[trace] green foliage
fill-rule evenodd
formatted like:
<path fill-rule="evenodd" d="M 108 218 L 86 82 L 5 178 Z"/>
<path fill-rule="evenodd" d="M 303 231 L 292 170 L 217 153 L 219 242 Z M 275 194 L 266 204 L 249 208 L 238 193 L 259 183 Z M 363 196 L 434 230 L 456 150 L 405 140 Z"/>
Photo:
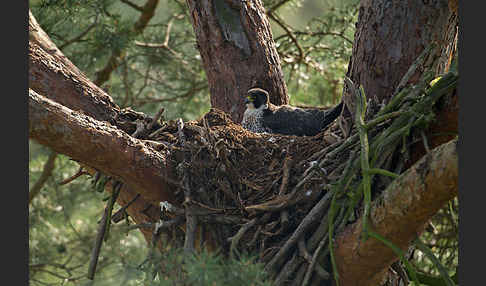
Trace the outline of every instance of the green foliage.
<path fill-rule="evenodd" d="M 30 0 L 30 9 L 42 27 L 64 54 L 91 79 L 95 80 L 99 71 L 104 68 L 113 53 L 121 52 L 120 64 L 110 76 L 109 80 L 102 85 L 122 108 L 129 106 L 137 110 L 153 115 L 163 106 L 165 110 L 164 115 L 166 119 L 174 119 L 179 117 L 185 120 L 197 119 L 210 109 L 207 81 L 198 51 L 195 47 L 195 40 L 187 9 L 183 2 L 161 0 L 154 16 L 142 33 L 135 35 L 132 29 L 140 13 L 120 1 L 110 0 L 97 1 L 93 0 L 74 1 L 66 0 Z M 357 1 L 349 0 L 330 6 L 331 1 L 287 1 L 273 12 L 278 17 L 285 17 L 288 26 L 302 49 L 304 57 L 298 61 L 298 48 L 289 35 L 282 33 L 282 29 L 271 20 L 273 31 L 292 103 L 296 105 L 314 105 L 327 106 L 338 102 L 342 88 L 342 80 L 351 52 L 355 21 L 357 16 Z M 273 7 L 282 1 L 265 1 L 265 7 Z M 166 43 L 167 47 L 147 47 L 142 44 L 161 44 Z M 305 17 L 310 11 L 319 11 L 311 18 Z M 141 6 L 145 1 L 133 2 Z"/>
<path fill-rule="evenodd" d="M 97 222 L 100 218 L 105 204 L 101 199 L 105 195 L 94 191 L 87 176 L 83 176 L 64 186 L 59 186 L 59 183 L 77 172 L 79 166 L 65 156 L 59 155 L 55 162 L 56 166 L 53 174 L 29 207 L 29 277 L 32 285 L 44 285 L 43 283 L 58 285 L 69 281 L 73 284 L 77 284 L 85 279 L 89 258 L 96 234 Z M 146 243 L 140 232 L 132 232 L 129 236 L 113 227 L 109 241 L 104 245 L 99 263 L 99 276 L 116 285 L 119 280 L 115 273 L 125 271 L 126 266 L 143 259 L 143 253 Z M 29 185 L 33 186 L 42 171 L 44 161 L 48 156 L 46 148 L 30 141 Z"/>
<path fill-rule="evenodd" d="M 119 65 L 102 86 L 120 107 L 128 107 L 153 115 L 163 106 L 165 119 L 181 118 L 185 121 L 198 118 L 210 109 L 208 85 L 184 1 L 161 0 L 148 26 L 139 35 L 132 30 L 141 12 L 117 0 L 29 0 L 30 9 L 41 26 L 67 57 L 92 80 L 96 80 L 99 71 L 104 68 L 112 55 L 119 53 Z M 358 5 L 358 0 L 293 0 L 289 1 L 265 0 L 264 4 L 281 23 L 270 19 L 275 40 L 289 92 L 291 105 L 325 106 L 337 103 L 340 99 L 344 77 L 351 52 Z M 59 154 L 53 174 L 29 206 L 29 277 L 31 285 L 52 285 L 89 284 L 85 278 L 98 224 L 106 204 L 104 192 L 96 192 L 91 183 L 91 178 L 85 175 L 65 185 L 58 184 L 77 172 L 80 165 Z M 111 226 L 109 239 L 103 244 L 96 274 L 95 285 L 255 285 L 269 285 L 262 266 L 249 257 L 243 257 L 238 260 L 229 260 L 217 255 L 205 253 L 197 257 L 187 257 L 178 250 L 172 250 L 162 254 L 156 251 L 150 259 L 146 259 L 148 250 L 144 237 L 139 231 L 122 232 L 123 221 Z M 452 206 L 441 211 L 432 222 L 432 227 L 420 237 L 438 256 L 440 261 L 453 273 L 457 265 L 457 200 Z M 30 141 L 29 148 L 29 185 L 33 186 L 40 176 L 48 155 L 48 149 Z M 417 250 L 413 263 L 427 274 L 437 276 L 438 272 L 430 261 Z M 141 7 L 146 1 L 131 0 Z M 149 47 L 143 44 L 159 44 L 159 47 Z"/>
<path fill-rule="evenodd" d="M 291 104 L 309 106 L 328 106 L 338 103 L 340 98 L 343 84 L 342 79 L 346 73 L 347 67 L 352 50 L 352 44 L 354 37 L 354 25 L 357 20 L 357 7 L 358 1 L 341 1 L 332 5 L 327 1 L 291 1 L 290 5 L 282 7 L 281 17 L 293 15 L 284 24 L 289 33 L 274 23 L 272 26 L 277 47 L 288 86 Z M 301 10 L 296 8 L 302 6 Z M 294 39 L 298 42 L 296 46 Z"/>
<path fill-rule="evenodd" d="M 436 258 L 448 271 L 448 275 L 451 276 L 457 275 L 459 241 L 458 240 L 458 208 L 459 206 L 457 197 L 451 201 L 433 217 L 420 239 L 432 252 L 436 257 Z M 439 270 L 428 256 L 420 250 L 415 250 L 412 261 L 421 272 L 429 277 L 441 279 Z"/>
<path fill-rule="evenodd" d="M 203 251 L 197 255 L 186 254 L 180 249 L 172 249 L 163 254 L 156 252 L 152 258 L 144 263 L 140 268 L 144 274 L 142 275 L 145 285 L 199 285 L 203 286 L 224 285 L 233 285 L 238 286 L 249 285 L 262 286 L 271 285 L 269 281 L 261 263 L 256 263 L 255 258 L 248 256 L 243 256 L 238 259 L 229 259 L 216 254 Z"/>

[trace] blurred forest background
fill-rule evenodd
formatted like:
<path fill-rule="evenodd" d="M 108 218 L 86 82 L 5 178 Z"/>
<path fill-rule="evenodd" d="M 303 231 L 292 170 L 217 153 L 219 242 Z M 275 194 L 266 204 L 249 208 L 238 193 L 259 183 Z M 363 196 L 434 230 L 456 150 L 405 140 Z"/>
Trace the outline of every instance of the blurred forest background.
<path fill-rule="evenodd" d="M 210 106 L 207 83 L 185 1 L 181 0 L 160 0 L 153 16 L 145 27 L 137 29 L 140 10 L 147 0 L 29 0 L 30 9 L 41 26 L 63 53 L 94 82 L 106 90 L 118 105 L 153 115 L 161 108 L 165 108 L 164 116 L 166 120 L 181 118 L 185 121 L 197 119 L 209 110 Z M 85 175 L 69 181 L 79 171 L 79 165 L 63 155 L 57 154 L 34 142 L 29 141 L 29 277 L 30 285 L 69 285 L 87 283 L 86 274 L 96 232 L 108 195 L 94 190 L 91 176 Z M 304 106 L 330 106 L 340 102 L 343 80 L 351 54 L 355 25 L 358 15 L 358 0 L 264 0 L 289 92 L 290 104 Z M 204 254 L 192 263 L 180 264 L 180 256 L 177 250 L 171 250 L 158 260 L 147 261 L 148 255 L 161 255 L 150 251 L 141 233 L 137 230 L 128 231 L 125 226 L 131 222 L 127 219 L 113 226 L 109 237 L 103 245 L 97 271 L 97 285 L 171 285 L 175 282 L 182 283 L 198 281 L 197 285 L 225 285 L 229 281 L 236 285 L 269 285 L 260 265 L 252 263 L 250 256 L 239 261 L 225 262 L 217 255 Z M 422 238 L 450 270 L 457 267 L 457 199 L 438 214 Z M 437 271 L 423 254 L 416 250 L 413 263 L 424 272 L 437 275 Z M 161 267 L 173 276 L 171 280 L 153 279 L 153 267 Z M 121 60 L 112 65 L 112 55 L 118 55 Z M 164 261 L 163 267 L 152 261 Z"/>

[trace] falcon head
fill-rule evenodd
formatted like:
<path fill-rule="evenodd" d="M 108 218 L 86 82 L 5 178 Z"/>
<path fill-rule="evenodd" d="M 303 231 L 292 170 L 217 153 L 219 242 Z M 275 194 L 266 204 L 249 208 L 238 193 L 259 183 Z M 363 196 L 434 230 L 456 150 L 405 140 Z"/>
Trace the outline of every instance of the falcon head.
<path fill-rule="evenodd" d="M 257 109 L 259 110 L 268 108 L 269 100 L 268 92 L 260 88 L 253 88 L 249 90 L 248 90 L 246 99 L 245 100 L 246 108 L 249 110 Z"/>

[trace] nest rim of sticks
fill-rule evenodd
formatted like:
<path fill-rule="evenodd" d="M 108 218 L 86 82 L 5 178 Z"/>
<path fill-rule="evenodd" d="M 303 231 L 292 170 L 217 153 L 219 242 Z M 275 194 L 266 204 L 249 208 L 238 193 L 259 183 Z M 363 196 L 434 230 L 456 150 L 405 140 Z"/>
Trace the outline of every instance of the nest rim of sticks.
<path fill-rule="evenodd" d="M 259 253 L 259 261 L 265 263 L 265 269 L 272 273 L 277 285 L 283 283 L 292 275 L 295 281 L 309 283 L 313 273 L 318 273 L 313 279 L 330 280 L 332 268 L 329 256 L 329 226 L 334 225 L 334 235 L 362 214 L 364 206 L 360 183 L 362 179 L 359 158 L 361 152 L 359 129 L 354 127 L 346 138 L 336 122 L 324 132 L 312 137 L 301 137 L 272 134 L 255 134 L 236 126 L 219 111 L 212 110 L 199 121 L 187 124 L 177 131 L 185 130 L 186 162 L 180 171 L 182 182 L 186 182 L 187 189 L 181 192 L 185 210 L 186 224 L 188 215 L 197 218 L 198 224 L 219 224 L 218 228 L 212 228 L 211 232 L 220 237 L 218 246 L 227 249 L 226 253 L 233 257 L 245 252 Z M 438 83 L 445 86 L 432 91 L 428 84 L 432 79 L 430 72 L 417 85 L 402 89 L 393 101 L 366 122 L 367 134 L 370 138 L 370 161 L 377 168 L 386 170 L 393 166 L 389 173 L 400 174 L 409 156 L 405 153 L 401 163 L 397 164 L 396 151 L 410 144 L 413 129 L 424 128 L 432 119 L 432 104 L 457 84 L 457 76 L 451 73 L 443 77 Z M 192 161 L 203 152 L 200 145 L 188 145 L 188 141 L 197 137 L 204 139 L 199 142 L 213 142 L 213 144 L 202 144 L 218 163 L 212 168 L 207 168 L 215 171 L 209 177 L 227 180 L 216 187 L 203 188 L 190 194 L 191 184 L 199 186 L 204 182 L 218 182 L 190 172 L 204 168 L 190 168 Z M 393 179 L 385 175 L 373 181 L 375 188 L 373 195 L 379 194 Z M 239 140 L 225 141 L 224 130 L 236 133 L 230 136 Z M 331 203 L 341 206 L 330 215 Z M 251 151 L 256 149 L 269 152 L 261 156 Z M 254 162 L 253 166 L 243 169 L 244 162 Z M 355 188 L 355 192 L 347 192 L 346 197 L 343 190 Z M 189 183 L 190 178 L 203 178 Z M 285 271 L 274 272 L 283 266 Z M 206 219 L 215 215 L 220 219 Z M 269 169 L 262 172 L 262 165 Z M 239 156 L 247 156 L 246 161 Z M 334 224 L 329 224 L 329 220 L 334 220 Z M 178 142 L 182 138 L 176 136 Z M 187 242 L 187 228 L 185 236 Z"/>
<path fill-rule="evenodd" d="M 324 131 L 314 136 L 302 137 L 273 134 L 258 134 L 247 131 L 233 121 L 222 111 L 213 108 L 199 120 L 185 123 L 180 120 L 158 122 L 163 110 L 149 124 L 151 132 L 140 132 L 147 124 L 140 124 L 134 134 L 148 139 L 160 151 L 175 153 L 177 160 L 176 172 L 180 180 L 175 191 L 177 206 L 161 203 L 162 216 L 159 223 L 147 227 L 154 227 L 153 247 L 161 232 L 166 233 L 165 240 L 178 246 L 183 246 L 185 251 L 191 253 L 206 246 L 211 241 L 231 257 L 236 257 L 241 253 L 259 253 L 258 260 L 263 263 L 277 285 L 288 283 L 290 276 L 296 285 L 306 285 L 314 281 L 329 281 L 335 270 L 331 257 L 331 238 L 346 226 L 367 211 L 363 191 L 361 167 L 359 158 L 362 154 L 362 132 L 370 138 L 369 162 L 377 169 L 389 170 L 385 176 L 376 176 L 372 181 L 374 188 L 373 195 L 377 195 L 396 177 L 387 175 L 401 173 L 408 156 L 406 148 L 414 134 L 433 120 L 433 104 L 457 84 L 458 73 L 450 72 L 445 75 L 431 88 L 432 72 L 425 72 L 420 82 L 413 86 L 401 85 L 391 101 L 374 114 L 366 114 L 366 107 L 356 114 L 354 119 L 341 119 L 352 125 L 349 134 L 345 134 L 340 122 L 336 121 Z M 347 84 L 352 94 L 360 94 L 361 90 L 348 80 Z M 361 127 L 353 121 L 360 116 L 368 120 Z M 396 153 L 404 155 L 397 163 Z"/>

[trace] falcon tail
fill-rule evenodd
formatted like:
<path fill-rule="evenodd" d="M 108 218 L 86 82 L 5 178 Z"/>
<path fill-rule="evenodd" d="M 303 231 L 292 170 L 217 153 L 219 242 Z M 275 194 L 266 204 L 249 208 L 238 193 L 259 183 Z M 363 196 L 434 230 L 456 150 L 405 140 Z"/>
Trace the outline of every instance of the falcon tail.
<path fill-rule="evenodd" d="M 332 108 L 326 111 L 326 113 L 324 117 L 323 127 L 327 126 L 328 125 L 334 121 L 341 113 L 344 105 L 344 103 L 342 100 L 339 104 Z"/>

